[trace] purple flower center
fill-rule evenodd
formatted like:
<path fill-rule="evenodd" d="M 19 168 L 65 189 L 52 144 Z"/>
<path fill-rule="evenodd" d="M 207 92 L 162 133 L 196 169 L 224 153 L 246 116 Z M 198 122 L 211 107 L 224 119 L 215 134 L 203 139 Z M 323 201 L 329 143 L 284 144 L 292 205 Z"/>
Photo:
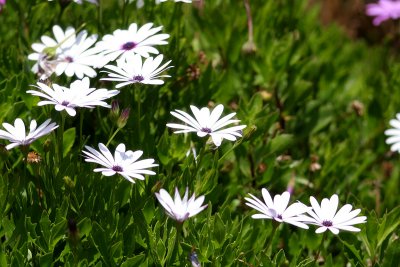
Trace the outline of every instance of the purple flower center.
<path fill-rule="evenodd" d="M 275 217 L 277 218 L 281 220 L 282 220 L 282 216 L 283 215 L 279 214 Z"/>
<path fill-rule="evenodd" d="M 322 223 L 323 226 L 327 227 L 331 227 L 333 225 L 332 221 L 326 220 L 325 219 Z"/>
<path fill-rule="evenodd" d="M 116 165 L 112 167 L 112 170 L 116 172 L 122 172 L 123 171 L 122 167 L 121 167 L 117 165 Z"/>
<path fill-rule="evenodd" d="M 130 50 L 136 47 L 137 44 L 133 42 L 128 42 L 124 44 L 123 43 L 122 48 L 124 50 Z"/>
<path fill-rule="evenodd" d="M 201 129 L 201 131 L 209 134 L 213 131 L 209 128 L 208 128 L 205 127 Z"/>
<path fill-rule="evenodd" d="M 74 61 L 72 57 L 68 56 L 66 57 L 66 61 L 70 63 Z"/>
<path fill-rule="evenodd" d="M 64 100 L 61 104 L 61 105 L 66 106 L 68 106 L 70 103 L 69 102 Z"/>
<path fill-rule="evenodd" d="M 132 80 L 135 82 L 140 82 L 144 80 L 144 77 L 141 75 L 136 75 L 138 76 L 134 76 Z"/>

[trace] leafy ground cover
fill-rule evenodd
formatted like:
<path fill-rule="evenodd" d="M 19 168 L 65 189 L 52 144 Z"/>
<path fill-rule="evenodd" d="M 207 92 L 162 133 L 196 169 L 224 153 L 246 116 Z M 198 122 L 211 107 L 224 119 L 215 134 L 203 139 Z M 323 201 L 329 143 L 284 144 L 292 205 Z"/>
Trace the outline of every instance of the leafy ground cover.
<path fill-rule="evenodd" d="M 192 4 L 169 1 L 159 4 L 147 0 L 141 8 L 131 1 L 102 1 L 97 5 L 85 2 L 81 5 L 64 1 L 36 1 L 7 1 L 0 15 L 1 30 L 0 57 L 0 120 L 3 131 L 19 117 L 27 127 L 33 118 L 40 124 L 49 119 L 59 127 L 29 144 L 10 149 L 9 138 L 1 137 L 0 168 L 0 266 L 8 266 L 331 266 L 395 266 L 400 252 L 398 226 L 400 222 L 398 153 L 390 151 L 384 132 L 398 111 L 400 100 L 395 89 L 400 85 L 398 55 L 386 43 L 370 46 L 362 40 L 350 40 L 341 29 L 333 25 L 321 27 L 318 17 L 318 6 L 311 6 L 305 1 L 208 1 Z M 63 31 L 69 26 L 98 35 L 97 41 L 119 29 L 127 29 L 133 22 L 140 26 L 150 22 L 156 27 L 163 26 L 158 34 L 170 34 L 166 44 L 157 46 L 164 62 L 172 61 L 160 79 L 165 83 L 155 85 L 138 82 L 118 89 L 120 93 L 103 100 L 114 107 L 76 107 L 75 117 L 65 110 L 57 111 L 53 105 L 38 105 L 43 98 L 28 92 L 37 89 L 39 78 L 42 85 L 67 87 L 80 78 L 60 72 L 39 77 L 31 69 L 35 62 L 27 57 L 34 52 L 32 44 L 43 42 L 42 35 L 54 37 L 53 26 L 58 24 Z M 318 202 L 337 194 L 340 208 L 346 204 L 361 210 L 360 216 L 366 216 L 366 222 L 355 225 L 361 232 L 348 231 L 315 233 L 317 227 L 311 224 L 307 230 L 286 222 L 270 209 L 266 211 L 272 219 L 254 219 L 255 211 L 248 205 L 250 194 L 262 201 L 262 188 L 266 188 L 272 196 L 289 191 L 291 204 L 300 201 L 310 207 L 310 196 Z M 241 121 L 229 126 L 246 125 L 244 129 L 235 131 L 236 141 L 223 139 L 220 145 L 203 128 L 204 139 L 195 133 L 175 134 L 169 123 L 183 123 L 171 112 L 179 110 L 192 114 L 189 105 L 214 109 L 223 104 L 222 117 L 235 112 L 233 119 Z M 98 150 L 100 142 L 112 152 L 123 143 L 127 150 L 143 151 L 142 159 L 155 159 L 146 165 L 154 173 L 142 172 L 144 180 L 130 177 L 133 183 L 121 176 L 121 170 L 112 166 L 115 176 L 92 171 L 100 165 L 88 161 L 88 147 Z M 167 214 L 161 202 L 166 191 L 173 196 L 176 187 L 182 196 L 188 187 L 189 195 L 204 196 L 205 209 L 197 214 L 184 214 L 180 223 L 177 214 Z M 117 82 L 102 80 L 110 70 L 96 65 L 96 75 L 90 78 L 90 87 L 116 90 Z M 44 62 L 51 58 L 48 49 Z"/>

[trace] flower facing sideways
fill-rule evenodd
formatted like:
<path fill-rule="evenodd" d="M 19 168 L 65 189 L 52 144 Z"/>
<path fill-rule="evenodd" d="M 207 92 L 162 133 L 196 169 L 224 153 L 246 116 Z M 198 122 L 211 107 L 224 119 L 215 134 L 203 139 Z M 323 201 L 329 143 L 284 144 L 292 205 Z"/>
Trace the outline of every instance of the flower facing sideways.
<path fill-rule="evenodd" d="M 379 0 L 379 2 L 377 3 L 371 3 L 366 5 L 366 14 L 370 16 L 374 16 L 373 23 L 376 26 L 380 25 L 383 21 L 391 19 L 396 19 L 400 18 L 400 1 L 386 0 Z"/>
<path fill-rule="evenodd" d="M 317 201 L 314 197 L 310 197 L 310 202 L 312 206 L 312 210 L 306 211 L 312 218 L 307 222 L 319 226 L 316 231 L 316 233 L 320 233 L 324 232 L 328 229 L 334 234 L 338 234 L 339 230 L 343 230 L 355 232 L 359 232 L 361 230 L 353 226 L 353 225 L 367 222 L 366 221 L 366 216 L 361 216 L 357 217 L 361 210 L 360 209 L 352 210 L 352 205 L 347 204 L 337 211 L 338 205 L 338 197 L 335 193 L 330 199 L 324 198 L 322 201 L 320 206 Z"/>
<path fill-rule="evenodd" d="M 160 85 L 164 83 L 164 81 L 158 78 L 167 77 L 171 77 L 168 75 L 160 75 L 163 71 L 167 69 L 173 67 L 168 65 L 171 61 L 166 62 L 164 65 L 160 66 L 163 59 L 163 55 L 159 55 L 155 58 L 150 57 L 146 59 L 144 63 L 142 63 L 142 57 L 139 55 L 133 55 L 117 61 L 117 66 L 112 65 L 108 65 L 104 66 L 111 71 L 106 71 L 108 74 L 108 78 L 103 78 L 102 80 L 116 81 L 121 83 L 116 85 L 116 89 L 130 84 L 138 83 L 147 84 Z"/>
<path fill-rule="evenodd" d="M 296 226 L 302 228 L 306 229 L 310 228 L 306 224 L 302 222 L 305 217 L 303 214 L 311 209 L 302 203 L 298 202 L 294 203 L 289 206 L 288 205 L 290 197 L 290 193 L 286 191 L 281 195 L 275 195 L 273 201 L 267 189 L 263 188 L 262 190 L 262 194 L 264 202 L 254 196 L 250 193 L 251 198 L 245 198 L 246 202 L 246 205 L 255 209 L 261 213 L 256 214 L 252 215 L 252 218 L 257 219 L 272 219 L 279 222 L 285 222 Z"/>
<path fill-rule="evenodd" d="M 94 108 L 94 106 L 100 106 L 110 108 L 110 105 L 103 101 L 118 94 L 119 90 L 113 90 L 90 88 L 89 79 L 87 76 L 84 79 L 75 81 L 71 83 L 70 88 L 68 88 L 54 84 L 50 87 L 43 83 L 38 82 L 36 87 L 41 91 L 31 90 L 26 91 L 33 95 L 46 99 L 39 102 L 38 105 L 41 106 L 50 104 L 51 105 L 55 105 L 55 110 L 60 111 L 64 110 L 71 116 L 75 116 L 76 112 L 75 108 Z"/>
<path fill-rule="evenodd" d="M 30 123 L 29 132 L 26 136 L 26 131 L 24 122 L 19 118 L 17 118 L 14 123 L 14 126 L 10 124 L 6 123 L 2 124 L 6 131 L 0 129 L 0 139 L 4 139 L 8 140 L 12 143 L 8 145 L 7 144 L 6 149 L 9 150 L 20 145 L 25 146 L 30 144 L 39 138 L 43 136 L 48 134 L 58 127 L 53 121 L 52 124 L 50 119 L 47 120 L 37 128 L 37 123 L 34 119 Z"/>
<path fill-rule="evenodd" d="M 240 120 L 231 120 L 231 118 L 235 116 L 236 113 L 232 113 L 220 119 L 220 117 L 223 111 L 224 107 L 220 104 L 213 109 L 211 113 L 207 107 L 203 107 L 200 111 L 196 106 L 190 106 L 191 109 L 194 115 L 194 117 L 183 111 L 177 110 L 171 112 L 172 115 L 186 123 L 188 125 L 169 123 L 166 125 L 171 128 L 176 129 L 175 133 L 179 133 L 196 132 L 199 137 L 203 137 L 209 135 L 211 136 L 212 140 L 217 147 L 221 145 L 222 140 L 225 139 L 232 141 L 236 141 L 237 137 L 242 137 L 241 130 L 247 126 L 245 125 L 240 125 L 222 129 L 220 129 L 230 124 L 240 122 Z"/>
<path fill-rule="evenodd" d="M 389 121 L 390 125 L 394 128 L 384 131 L 385 135 L 390 136 L 386 139 L 386 143 L 390 145 L 391 145 L 391 151 L 396 152 L 400 152 L 400 113 L 396 114 L 396 119 L 393 119 Z"/>
<path fill-rule="evenodd" d="M 204 201 L 205 196 L 201 196 L 196 199 L 194 193 L 189 200 L 188 197 L 188 189 L 187 187 L 183 199 L 181 198 L 178 189 L 179 188 L 175 188 L 175 195 L 173 200 L 168 191 L 161 189 L 159 193 L 155 193 L 157 198 L 160 203 L 164 208 L 168 216 L 177 221 L 181 223 L 189 218 L 194 216 L 204 210 L 208 205 L 201 206 Z"/>
<path fill-rule="evenodd" d="M 93 147 L 86 146 L 84 147 L 88 150 L 83 152 L 86 158 L 85 161 L 90 162 L 96 163 L 102 165 L 103 167 L 94 169 L 94 172 L 101 172 L 105 176 L 112 176 L 116 174 L 119 174 L 129 181 L 135 183 L 134 179 L 144 180 L 144 174 L 155 175 L 156 173 L 152 171 L 148 170 L 148 168 L 155 167 L 159 165 L 154 163 L 154 159 L 148 159 L 137 161 L 142 155 L 144 151 L 136 151 L 134 152 L 130 150 L 126 151 L 125 145 L 121 143 L 117 147 L 115 152 L 113 156 L 107 147 L 103 144 L 99 143 L 100 152 L 92 148 Z"/>

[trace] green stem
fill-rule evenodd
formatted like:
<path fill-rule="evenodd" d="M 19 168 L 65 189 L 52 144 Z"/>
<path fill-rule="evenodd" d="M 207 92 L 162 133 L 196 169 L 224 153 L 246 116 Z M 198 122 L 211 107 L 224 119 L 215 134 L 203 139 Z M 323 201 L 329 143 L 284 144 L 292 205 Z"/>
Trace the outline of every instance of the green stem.
<path fill-rule="evenodd" d="M 267 238 L 266 241 L 266 245 L 264 251 L 265 251 L 267 255 L 271 255 L 272 253 L 272 247 L 271 249 L 271 253 L 268 253 L 269 250 L 273 241 L 275 233 L 279 225 L 280 224 L 275 221 L 273 221 L 272 224 L 273 228 L 272 230 L 270 239 Z"/>
<path fill-rule="evenodd" d="M 84 110 L 83 108 L 80 114 L 80 118 L 79 135 L 79 148 L 82 149 L 83 143 L 83 124 L 84 114 Z"/>
<path fill-rule="evenodd" d="M 63 111 L 59 114 L 61 114 L 61 121 L 60 126 L 58 130 L 58 150 L 59 166 L 60 168 L 63 158 L 63 138 L 65 122 L 65 116 L 66 116 L 64 111 Z"/>
<path fill-rule="evenodd" d="M 117 128 L 115 132 L 113 134 L 109 139 L 107 143 L 106 142 L 106 146 L 108 146 L 114 138 L 121 128 Z"/>
<path fill-rule="evenodd" d="M 236 141 L 232 147 L 223 155 L 219 158 L 218 163 L 221 163 L 224 158 L 232 151 L 238 146 L 242 143 L 243 139 L 244 138 L 240 138 L 240 139 Z"/>
<path fill-rule="evenodd" d="M 137 115 L 137 127 L 138 139 L 140 143 L 141 141 L 140 135 L 141 131 L 141 94 L 140 85 L 135 88 L 135 96 L 137 103 L 137 110 L 138 108 Z"/>
<path fill-rule="evenodd" d="M 176 222 L 176 233 L 174 245 L 173 251 L 168 266 L 173 266 L 174 262 L 174 261 L 178 255 L 178 260 L 179 258 L 179 252 L 180 242 L 180 238 L 183 222 Z"/>
<path fill-rule="evenodd" d="M 103 16 L 102 15 L 102 7 L 103 7 L 101 2 L 103 1 L 99 0 L 98 1 L 98 6 L 97 10 L 98 14 L 98 24 L 97 26 L 99 34 L 101 31 L 101 33 L 103 32 L 102 29 Z"/>
<path fill-rule="evenodd" d="M 326 240 L 326 235 L 327 237 L 326 230 L 323 235 L 323 237 L 319 246 L 315 259 L 315 260 L 317 263 L 320 255 L 321 249 L 322 251 L 324 241 Z"/>

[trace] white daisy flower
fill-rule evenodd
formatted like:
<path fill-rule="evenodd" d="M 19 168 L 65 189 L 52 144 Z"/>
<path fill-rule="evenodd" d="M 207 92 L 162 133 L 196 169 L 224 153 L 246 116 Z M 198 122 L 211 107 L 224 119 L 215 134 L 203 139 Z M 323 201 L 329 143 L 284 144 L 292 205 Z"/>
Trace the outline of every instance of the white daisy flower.
<path fill-rule="evenodd" d="M 181 223 L 189 218 L 194 216 L 203 210 L 209 205 L 200 206 L 203 204 L 205 197 L 201 196 L 196 199 L 194 193 L 188 201 L 188 188 L 186 188 L 185 194 L 182 200 L 181 198 L 178 189 L 179 188 L 175 188 L 175 195 L 173 200 L 169 193 L 165 190 L 161 189 L 159 193 L 155 193 L 157 198 L 160 203 L 164 208 L 168 216 L 177 221 Z"/>
<path fill-rule="evenodd" d="M 14 123 L 14 126 L 8 123 L 4 123 L 2 124 L 6 131 L 0 129 L 0 139 L 4 139 L 8 140 L 12 143 L 8 145 L 7 144 L 6 149 L 9 150 L 20 145 L 25 146 L 30 144 L 39 138 L 43 136 L 48 134 L 58 127 L 55 122 L 49 123 L 52 121 L 49 119 L 47 120 L 37 128 L 37 123 L 34 119 L 30 123 L 29 132 L 30 133 L 26 134 L 25 123 L 19 118 L 17 118 Z"/>
<path fill-rule="evenodd" d="M 289 206 L 288 205 L 290 197 L 290 193 L 286 191 L 281 195 L 275 195 L 273 201 L 267 189 L 263 188 L 262 190 L 262 194 L 264 202 L 254 196 L 255 195 L 249 194 L 252 198 L 245 198 L 246 202 L 246 205 L 255 209 L 261 213 L 256 214 L 252 215 L 252 218 L 257 219 L 272 219 L 279 222 L 285 222 L 296 226 L 301 228 L 308 229 L 309 227 L 304 223 L 302 221 L 304 218 L 303 214 L 311 209 L 302 203 L 298 202 L 294 203 Z"/>
<path fill-rule="evenodd" d="M 169 34 L 155 34 L 162 30 L 162 25 L 152 29 L 153 23 L 147 23 L 138 29 L 138 25 L 136 23 L 132 23 L 127 30 L 122 30 L 118 29 L 111 34 L 105 35 L 102 40 L 97 43 L 96 46 L 97 50 L 105 56 L 103 62 L 99 64 L 100 68 L 109 62 L 114 60 L 121 56 L 123 58 L 130 54 L 138 54 L 146 58 L 149 57 L 149 53 L 155 54 L 159 53 L 157 49 L 152 46 L 157 45 L 163 45 L 168 43 L 165 39 L 169 38 Z"/>
<path fill-rule="evenodd" d="M 92 148 L 93 147 L 86 146 L 84 147 L 88 150 L 83 152 L 86 158 L 85 161 L 99 164 L 105 167 L 94 169 L 94 172 L 101 172 L 105 176 L 112 176 L 116 174 L 119 174 L 129 181 L 135 183 L 133 178 L 141 180 L 145 180 L 143 174 L 154 175 L 157 173 L 146 169 L 149 168 L 158 166 L 158 164 L 154 164 L 154 159 L 148 159 L 136 161 L 141 157 L 143 153 L 142 151 L 136 151 L 134 152 L 130 150 L 126 151 L 125 145 L 121 143 L 117 147 L 115 152 L 113 156 L 107 147 L 103 144 L 99 143 L 100 152 Z"/>
<path fill-rule="evenodd" d="M 142 57 L 137 54 L 132 56 L 128 56 L 123 59 L 117 60 L 117 66 L 111 65 L 107 65 L 104 67 L 112 71 L 104 71 L 108 73 L 108 78 L 104 78 L 100 80 L 116 81 L 121 83 L 116 85 L 116 88 L 120 88 L 127 85 L 135 83 L 149 84 L 156 85 L 160 85 L 164 83 L 164 81 L 158 78 L 167 77 L 171 77 L 168 75 L 160 75 L 163 71 L 167 69 L 173 67 L 168 65 L 171 61 L 166 62 L 164 65 L 160 66 L 163 59 L 163 55 L 159 55 L 154 59 L 151 57 L 147 58 L 143 64 Z"/>
<path fill-rule="evenodd" d="M 85 75 L 91 78 L 96 77 L 97 73 L 92 67 L 97 65 L 101 58 L 94 49 L 88 49 L 97 41 L 97 35 L 92 35 L 87 37 L 88 33 L 85 31 L 83 31 L 78 34 L 74 43 L 71 47 L 61 50 L 57 57 L 57 64 L 55 68 L 55 72 L 58 77 L 64 72 L 69 78 L 75 75 L 81 80 Z"/>
<path fill-rule="evenodd" d="M 74 81 L 69 88 L 53 84 L 52 88 L 43 83 L 38 82 L 36 87 L 42 91 L 30 90 L 26 91 L 33 95 L 46 99 L 39 102 L 37 106 L 49 105 L 55 105 L 55 110 L 60 111 L 64 110 L 71 116 L 75 116 L 76 112 L 75 108 L 93 108 L 96 106 L 100 106 L 110 108 L 110 105 L 103 101 L 118 94 L 119 90 L 113 90 L 90 88 L 89 78 L 85 77 L 84 79 Z"/>
<path fill-rule="evenodd" d="M 351 225 L 353 225 L 367 222 L 366 221 L 366 216 L 355 217 L 360 213 L 361 209 L 352 210 L 352 205 L 348 204 L 344 205 L 338 212 L 338 197 L 335 193 L 330 199 L 324 198 L 322 201 L 320 206 L 315 198 L 311 196 L 310 198 L 310 202 L 312 206 L 312 210 L 306 211 L 312 218 L 305 222 L 320 226 L 316 231 L 316 233 L 323 233 L 328 229 L 334 234 L 338 234 L 339 230 L 343 230 L 355 232 L 359 232 L 361 230 Z"/>
<path fill-rule="evenodd" d="M 40 78 L 46 78 L 50 76 L 53 72 L 57 64 L 57 54 L 61 53 L 63 49 L 67 49 L 71 47 L 75 42 L 76 38 L 75 29 L 69 26 L 64 33 L 60 26 L 56 25 L 52 28 L 55 39 L 45 35 L 41 37 L 42 43 L 36 43 L 32 44 L 32 48 L 35 52 L 30 54 L 28 57 L 29 60 L 37 61 L 32 68 L 33 72 L 43 76 Z"/>
<path fill-rule="evenodd" d="M 221 145 L 222 140 L 226 139 L 234 142 L 237 138 L 242 136 L 241 130 L 247 126 L 245 125 L 240 125 L 227 128 L 221 129 L 229 124 L 240 122 L 240 120 L 231 120 L 231 118 L 235 116 L 236 113 L 232 113 L 220 119 L 219 119 L 223 111 L 224 107 L 220 104 L 213 109 L 211 113 L 207 107 L 203 107 L 200 111 L 197 107 L 191 105 L 190 107 L 195 117 L 193 117 L 187 113 L 180 110 L 176 110 L 171 112 L 172 115 L 186 123 L 187 125 L 178 124 L 172 123 L 168 123 L 167 127 L 178 129 L 175 133 L 179 133 L 196 132 L 199 137 L 203 137 L 209 135 L 211 136 L 212 140 L 217 147 Z"/>
<path fill-rule="evenodd" d="M 389 129 L 384 132 L 388 137 L 386 140 L 386 143 L 390 145 L 391 145 L 391 151 L 398 152 L 400 152 L 400 113 L 397 113 L 396 115 L 396 119 L 393 119 L 389 121 L 390 125 L 394 128 L 390 129 Z"/>

